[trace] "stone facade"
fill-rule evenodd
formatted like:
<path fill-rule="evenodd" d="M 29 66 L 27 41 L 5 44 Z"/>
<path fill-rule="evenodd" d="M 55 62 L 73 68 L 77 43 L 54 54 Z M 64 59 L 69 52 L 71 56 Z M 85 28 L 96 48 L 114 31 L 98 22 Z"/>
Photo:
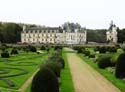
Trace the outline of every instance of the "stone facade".
<path fill-rule="evenodd" d="M 85 44 L 86 42 L 86 30 L 84 29 L 79 29 L 81 30 L 75 29 L 75 31 L 74 32 L 63 30 L 63 28 L 59 27 L 51 27 L 39 28 L 41 27 L 26 28 L 24 25 L 23 30 L 21 34 L 21 42 L 24 43 L 37 43 L 52 44 Z"/>
<path fill-rule="evenodd" d="M 117 43 L 118 38 L 117 37 L 117 28 L 115 24 L 114 25 L 112 21 L 109 28 L 109 29 L 106 33 L 107 38 L 107 42 L 112 43 Z"/>

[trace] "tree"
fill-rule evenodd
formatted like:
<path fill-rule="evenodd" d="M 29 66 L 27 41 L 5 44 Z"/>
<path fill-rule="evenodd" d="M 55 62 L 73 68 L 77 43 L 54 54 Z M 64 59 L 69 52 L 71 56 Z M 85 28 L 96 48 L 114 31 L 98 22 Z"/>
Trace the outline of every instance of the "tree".
<path fill-rule="evenodd" d="M 119 27 L 117 31 L 118 33 L 118 43 L 122 43 L 125 42 L 125 29 L 120 30 Z"/>
<path fill-rule="evenodd" d="M 0 25 L 0 42 L 7 43 L 15 43 L 20 41 L 21 36 L 20 36 L 22 29 L 18 24 L 14 23 L 3 23 L 1 24 Z"/>
<path fill-rule="evenodd" d="M 105 43 L 106 41 L 106 30 L 105 29 L 101 29 L 97 30 L 88 29 L 87 32 L 87 40 L 88 42 L 92 42 Z"/>

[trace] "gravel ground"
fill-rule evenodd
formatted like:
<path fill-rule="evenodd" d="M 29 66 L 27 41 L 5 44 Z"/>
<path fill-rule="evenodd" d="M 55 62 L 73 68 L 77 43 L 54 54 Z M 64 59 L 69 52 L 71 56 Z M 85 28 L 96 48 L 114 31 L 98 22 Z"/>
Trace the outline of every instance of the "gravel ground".
<path fill-rule="evenodd" d="M 95 70 L 92 68 L 81 59 L 74 53 L 67 53 L 68 61 L 71 72 L 74 85 L 75 89 L 75 92 L 122 92 L 116 87 L 109 81 L 99 73 Z M 64 50 L 68 51 L 72 50 L 67 48 Z"/>

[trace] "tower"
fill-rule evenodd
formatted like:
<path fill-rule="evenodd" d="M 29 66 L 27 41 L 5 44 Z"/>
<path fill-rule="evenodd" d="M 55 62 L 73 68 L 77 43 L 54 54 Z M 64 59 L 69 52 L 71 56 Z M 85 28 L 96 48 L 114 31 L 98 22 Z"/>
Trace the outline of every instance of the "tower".
<path fill-rule="evenodd" d="M 110 26 L 107 32 L 106 33 L 107 38 L 107 42 L 112 43 L 117 43 L 117 29 L 116 25 L 112 22 L 114 21 L 111 21 Z"/>

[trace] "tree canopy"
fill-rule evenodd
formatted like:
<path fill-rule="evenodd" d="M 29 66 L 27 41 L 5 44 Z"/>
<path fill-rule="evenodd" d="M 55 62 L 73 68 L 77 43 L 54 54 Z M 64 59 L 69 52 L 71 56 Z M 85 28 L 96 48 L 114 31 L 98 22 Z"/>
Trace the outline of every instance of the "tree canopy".
<path fill-rule="evenodd" d="M 21 32 L 22 28 L 17 24 L 15 23 L 0 23 L 0 42 L 5 43 L 13 43 L 20 42 L 21 36 Z"/>

